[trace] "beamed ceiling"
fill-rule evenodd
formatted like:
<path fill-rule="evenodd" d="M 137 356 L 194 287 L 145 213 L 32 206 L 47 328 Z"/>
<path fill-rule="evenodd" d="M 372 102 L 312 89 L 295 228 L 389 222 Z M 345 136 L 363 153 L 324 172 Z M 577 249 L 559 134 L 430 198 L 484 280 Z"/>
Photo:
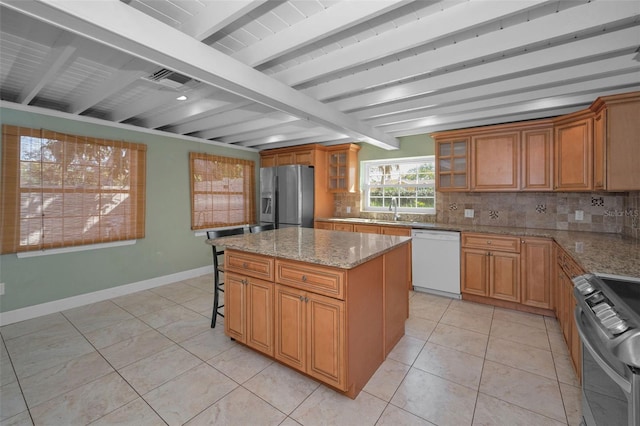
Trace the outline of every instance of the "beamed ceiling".
<path fill-rule="evenodd" d="M 205 0 L 0 0 L 0 94 L 2 107 L 53 114 L 112 125 L 184 135 L 205 141 L 260 150 L 309 143 L 331 144 L 358 141 L 389 149 L 398 148 L 398 137 L 444 130 L 554 116 L 583 109 L 599 96 L 640 90 L 640 2 L 636 0 L 551 1 L 519 0 L 444 0 L 440 1 L 352 0 L 291 0 L 287 1 Z"/>

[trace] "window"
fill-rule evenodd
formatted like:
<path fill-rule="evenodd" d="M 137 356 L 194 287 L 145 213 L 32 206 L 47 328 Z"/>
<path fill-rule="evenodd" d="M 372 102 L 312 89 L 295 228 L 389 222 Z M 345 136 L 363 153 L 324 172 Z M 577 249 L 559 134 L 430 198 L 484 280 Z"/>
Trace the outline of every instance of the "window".
<path fill-rule="evenodd" d="M 398 210 L 407 213 L 435 213 L 435 160 L 433 156 L 398 159 L 366 161 L 362 163 L 364 171 L 364 210 L 375 211 L 388 211 L 393 197 L 399 201 Z"/>
<path fill-rule="evenodd" d="M 212 155 L 201 153 L 190 153 L 191 189 L 191 206 L 192 213 L 191 226 L 192 230 L 247 224 L 255 222 L 255 166 L 253 161 Z"/>
<path fill-rule="evenodd" d="M 4 125 L 2 149 L 2 188 L 0 216 L 2 254 L 144 238 L 145 229 L 145 203 L 146 145 L 63 134 L 51 131 Z"/>

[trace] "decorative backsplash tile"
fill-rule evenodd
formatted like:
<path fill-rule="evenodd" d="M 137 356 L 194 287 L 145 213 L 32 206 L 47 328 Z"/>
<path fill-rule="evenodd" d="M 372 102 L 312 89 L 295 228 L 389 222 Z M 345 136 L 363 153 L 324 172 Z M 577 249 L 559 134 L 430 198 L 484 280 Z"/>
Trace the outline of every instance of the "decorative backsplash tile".
<path fill-rule="evenodd" d="M 639 238 L 640 216 L 640 191 L 625 193 L 494 193 L 437 193 L 436 201 L 437 222 L 456 224 L 468 224 L 538 228 L 597 232 L 612 233 L 622 233 L 634 238 Z M 458 210 L 451 207 L 463 204 L 465 209 L 475 209 L 475 218 L 465 218 L 463 209 Z M 576 211 L 582 211 L 582 220 L 576 220 Z"/>

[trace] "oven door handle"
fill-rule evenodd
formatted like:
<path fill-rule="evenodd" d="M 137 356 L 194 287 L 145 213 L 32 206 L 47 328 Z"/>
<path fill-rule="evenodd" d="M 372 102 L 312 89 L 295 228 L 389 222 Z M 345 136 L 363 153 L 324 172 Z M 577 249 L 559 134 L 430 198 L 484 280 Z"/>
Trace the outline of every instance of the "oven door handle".
<path fill-rule="evenodd" d="M 583 345 L 590 353 L 594 360 L 604 371 L 610 378 L 617 383 L 627 395 L 631 395 L 631 383 L 622 376 L 617 373 L 598 353 L 594 348 L 590 340 L 586 338 L 581 316 L 582 316 L 583 312 L 580 306 L 576 306 L 574 314 L 577 329 Z"/>

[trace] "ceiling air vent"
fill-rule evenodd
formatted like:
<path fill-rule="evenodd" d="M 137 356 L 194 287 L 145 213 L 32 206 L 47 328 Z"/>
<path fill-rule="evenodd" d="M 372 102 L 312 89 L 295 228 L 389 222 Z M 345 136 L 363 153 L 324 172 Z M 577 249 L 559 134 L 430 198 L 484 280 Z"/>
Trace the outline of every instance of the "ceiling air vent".
<path fill-rule="evenodd" d="M 174 89 L 178 89 L 187 83 L 192 80 L 191 78 L 170 70 L 165 68 L 163 68 L 146 77 L 142 77 L 146 80 L 154 82 Z"/>

